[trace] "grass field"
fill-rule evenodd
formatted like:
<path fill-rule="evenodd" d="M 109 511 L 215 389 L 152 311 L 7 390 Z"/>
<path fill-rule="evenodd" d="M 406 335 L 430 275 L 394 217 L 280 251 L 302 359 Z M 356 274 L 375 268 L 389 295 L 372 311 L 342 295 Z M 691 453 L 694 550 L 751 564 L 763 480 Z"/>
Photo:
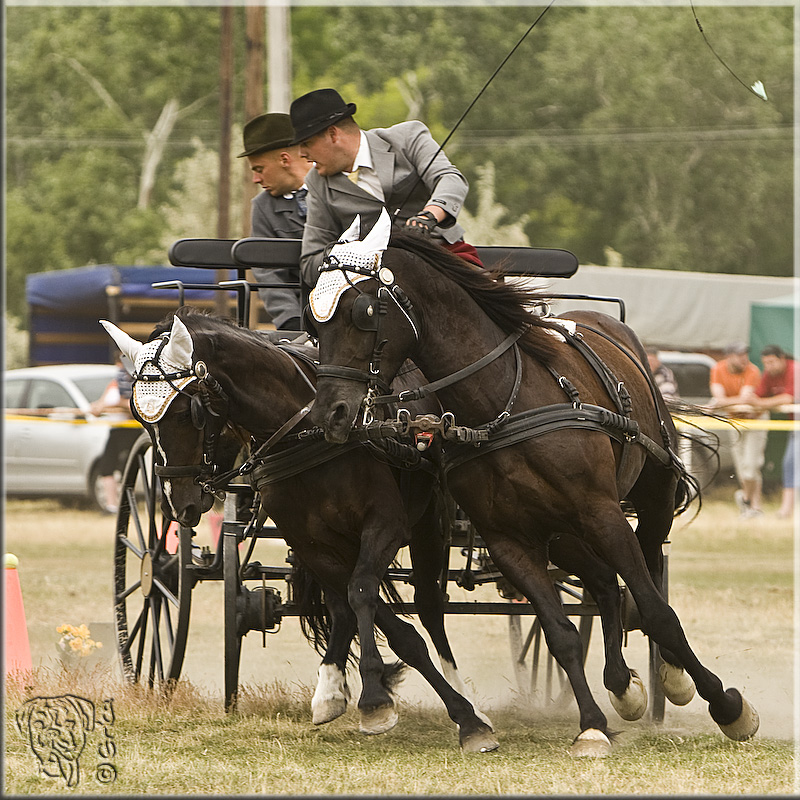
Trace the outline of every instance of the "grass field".
<path fill-rule="evenodd" d="M 670 558 L 670 598 L 699 657 L 729 685 L 739 687 L 760 712 L 762 728 L 753 743 L 737 744 L 721 735 L 697 697 L 685 708 L 668 707 L 663 725 L 623 722 L 614 715 L 601 682 L 602 660 L 600 631 L 594 630 L 586 671 L 599 702 L 619 734 L 610 758 L 591 762 L 571 759 L 566 750 L 578 729 L 574 702 L 565 709 L 529 707 L 523 701 L 512 670 L 506 618 L 452 617 L 446 622 L 462 672 L 467 676 L 478 705 L 492 717 L 502 749 L 484 756 L 464 755 L 458 749 L 456 732 L 435 695 L 414 673 L 401 685 L 401 723 L 379 738 L 359 736 L 355 711 L 320 729 L 311 724 L 308 706 L 319 659 L 300 635 L 296 619 L 288 619 L 263 649 L 257 633 L 245 638 L 241 669 L 242 696 L 238 713 L 226 716 L 221 708 L 222 664 L 222 584 L 202 583 L 194 592 L 189 646 L 181 686 L 168 707 L 139 688 L 121 684 L 113 660 L 71 673 L 61 667 L 56 650 L 58 625 L 86 623 L 105 636 L 112 621 L 111 580 L 114 520 L 98 513 L 49 501 L 10 501 L 6 507 L 6 550 L 17 555 L 35 670 L 22 684 L 7 682 L 5 744 L 5 793 L 224 794 L 788 794 L 795 791 L 793 677 L 794 635 L 793 600 L 793 525 L 771 518 L 741 521 L 728 497 L 716 495 L 691 524 L 679 520 L 672 532 Z M 115 701 L 113 730 L 116 782 L 100 784 L 94 774 L 101 761 L 99 727 L 91 734 L 82 758 L 79 787 L 67 789 L 63 779 L 41 775 L 29 746 L 15 726 L 14 714 L 27 698 L 67 693 L 90 699 L 99 709 L 108 697 Z M 624 654 L 629 664 L 646 674 L 646 639 L 632 631 Z M 286 548 L 265 544 L 257 556 L 263 563 L 282 563 Z M 486 586 L 465 600 L 495 589 Z M 102 654 L 114 656 L 112 640 Z"/>

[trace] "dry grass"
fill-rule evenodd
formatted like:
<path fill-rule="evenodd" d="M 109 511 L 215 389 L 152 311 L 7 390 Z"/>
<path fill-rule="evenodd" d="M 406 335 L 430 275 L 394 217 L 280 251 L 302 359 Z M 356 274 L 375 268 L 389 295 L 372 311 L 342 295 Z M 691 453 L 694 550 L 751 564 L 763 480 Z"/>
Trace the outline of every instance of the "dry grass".
<path fill-rule="evenodd" d="M 68 791 L 60 781 L 37 774 L 31 753 L 13 729 L 12 712 L 29 693 L 51 695 L 69 692 L 92 699 L 99 705 L 111 690 L 115 699 L 118 782 L 104 788 L 91 777 L 97 759 L 87 746 L 80 794 L 372 794 L 638 794 L 784 794 L 792 790 L 792 745 L 787 742 L 767 740 L 738 745 L 719 735 L 666 733 L 644 726 L 620 736 L 610 757 L 600 762 L 571 759 L 565 747 L 575 730 L 572 720 L 556 716 L 533 726 L 527 713 L 507 708 L 492 712 L 503 743 L 500 751 L 486 755 L 465 755 L 458 750 L 453 726 L 436 710 L 402 704 L 400 725 L 382 737 L 359 736 L 354 712 L 318 730 L 308 720 L 309 690 L 273 682 L 244 692 L 239 713 L 225 716 L 216 700 L 186 682 L 180 684 L 169 704 L 136 687 L 97 683 L 97 673 L 75 678 L 39 669 L 24 692 L 11 688 L 7 699 L 6 794 L 50 794 Z"/>
<path fill-rule="evenodd" d="M 6 508 L 6 549 L 20 557 L 20 574 L 35 668 L 22 685 L 8 682 L 6 704 L 5 793 L 10 794 L 96 793 L 123 794 L 637 794 L 787 794 L 794 790 L 792 729 L 793 619 L 793 545 L 791 525 L 770 519 L 741 523 L 729 498 L 711 500 L 696 521 L 673 530 L 670 569 L 671 599 L 699 656 L 730 685 L 740 686 L 762 715 L 761 734 L 751 745 L 729 742 L 717 730 L 698 697 L 683 709 L 668 708 L 664 726 L 614 721 L 621 733 L 611 756 L 601 762 L 574 761 L 566 749 L 577 730 L 575 706 L 559 712 L 525 709 L 513 679 L 505 618 L 448 617 L 448 627 L 463 673 L 469 677 L 480 706 L 492 716 L 502 748 L 489 756 L 467 756 L 458 751 L 456 731 L 436 698 L 414 673 L 401 685 L 401 723 L 381 738 L 358 735 L 355 711 L 320 729 L 310 724 L 308 706 L 318 658 L 300 636 L 295 619 L 286 620 L 279 635 L 268 637 L 265 651 L 255 633 L 245 639 L 241 677 L 243 684 L 239 713 L 227 717 L 221 709 L 222 657 L 221 584 L 203 584 L 195 590 L 188 652 L 183 679 L 169 705 L 142 688 L 122 684 L 108 662 L 78 673 L 62 671 L 55 657 L 58 624 L 110 623 L 113 520 L 98 513 L 44 501 L 11 501 Z M 14 712 L 27 697 L 74 693 L 100 703 L 111 696 L 115 702 L 118 781 L 105 788 L 92 779 L 98 756 L 88 753 L 79 790 L 67 790 L 61 780 L 39 775 L 35 759 L 14 725 Z M 602 661 L 599 633 L 594 633 L 586 670 L 601 706 L 614 718 L 600 681 Z M 629 663 L 646 673 L 645 639 L 634 631 L 624 652 Z M 269 553 L 256 555 L 264 563 L 281 563 L 286 549 L 266 544 Z"/>

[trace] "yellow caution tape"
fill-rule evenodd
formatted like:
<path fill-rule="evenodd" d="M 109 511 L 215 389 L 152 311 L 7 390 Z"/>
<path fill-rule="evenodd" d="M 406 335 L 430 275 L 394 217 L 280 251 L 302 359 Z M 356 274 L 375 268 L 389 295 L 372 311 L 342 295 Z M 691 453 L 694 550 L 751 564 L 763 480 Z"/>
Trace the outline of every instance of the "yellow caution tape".
<path fill-rule="evenodd" d="M 737 429 L 750 430 L 800 430 L 800 420 L 778 419 L 761 419 L 733 418 L 723 420 L 702 416 L 688 416 L 673 416 L 676 427 L 683 429 L 689 429 L 697 427 L 708 430 L 717 429 L 724 429 L 733 430 Z"/>

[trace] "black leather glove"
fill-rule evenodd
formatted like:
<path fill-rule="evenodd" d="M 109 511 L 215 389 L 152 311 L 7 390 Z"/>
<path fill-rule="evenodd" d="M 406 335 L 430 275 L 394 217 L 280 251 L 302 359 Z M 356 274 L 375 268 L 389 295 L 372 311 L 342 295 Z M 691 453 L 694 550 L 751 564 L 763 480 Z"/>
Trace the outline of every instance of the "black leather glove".
<path fill-rule="evenodd" d="M 422 211 L 418 214 L 411 217 L 406 221 L 405 226 L 424 235 L 430 235 L 433 229 L 438 223 L 437 219 L 431 211 Z"/>

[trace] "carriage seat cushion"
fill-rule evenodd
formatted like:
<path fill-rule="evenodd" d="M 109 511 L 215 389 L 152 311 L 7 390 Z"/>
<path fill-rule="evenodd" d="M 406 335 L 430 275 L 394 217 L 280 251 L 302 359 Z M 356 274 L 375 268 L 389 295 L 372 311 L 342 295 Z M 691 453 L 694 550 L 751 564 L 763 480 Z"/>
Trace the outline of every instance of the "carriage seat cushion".
<path fill-rule="evenodd" d="M 229 267 L 291 267 L 299 265 L 301 246 L 301 239 L 275 239 L 260 237 L 248 237 L 240 240 L 216 239 L 182 239 L 175 242 L 169 250 L 169 260 L 173 265 L 214 268 Z M 490 269 L 500 265 L 507 275 L 570 278 L 578 269 L 578 258 L 568 250 L 552 248 L 487 246 L 476 246 L 477 250 L 483 264 Z"/>

